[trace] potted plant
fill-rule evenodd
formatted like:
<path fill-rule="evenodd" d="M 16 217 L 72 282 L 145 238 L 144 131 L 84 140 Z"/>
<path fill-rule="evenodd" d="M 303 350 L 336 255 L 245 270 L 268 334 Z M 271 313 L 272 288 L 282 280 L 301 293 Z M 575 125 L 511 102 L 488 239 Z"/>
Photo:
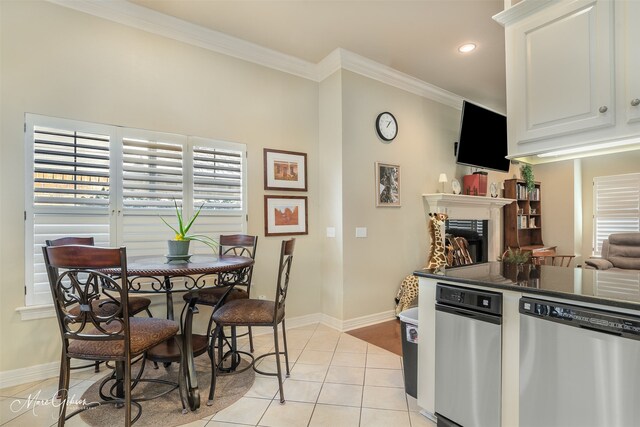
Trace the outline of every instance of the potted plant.
<path fill-rule="evenodd" d="M 527 164 L 523 164 L 520 169 L 521 174 L 521 178 L 525 181 L 526 186 L 529 192 L 533 192 L 535 189 L 534 175 L 532 169 L 531 165 Z"/>
<path fill-rule="evenodd" d="M 498 261 L 503 262 L 503 276 L 519 284 L 523 279 L 523 274 L 525 271 L 525 264 L 530 260 L 530 252 L 524 252 L 519 249 L 513 249 L 509 248 L 502 256 L 498 257 Z"/>
<path fill-rule="evenodd" d="M 200 206 L 192 217 L 186 222 L 183 217 L 182 207 L 178 207 L 177 203 L 174 199 L 174 202 L 178 224 L 177 228 L 169 224 L 164 218 L 160 217 L 163 222 L 175 232 L 175 238 L 168 241 L 169 256 L 176 257 L 184 257 L 188 256 L 190 241 L 195 240 L 203 243 L 210 247 L 214 252 L 217 250 L 218 244 L 215 240 L 207 236 L 198 234 L 189 234 L 189 230 L 199 215 L 205 203 Z"/>
<path fill-rule="evenodd" d="M 530 252 L 524 252 L 519 249 L 508 248 L 506 252 L 503 255 L 498 257 L 498 261 L 506 263 L 515 264 L 519 265 L 524 264 L 528 262 L 530 257 Z"/>

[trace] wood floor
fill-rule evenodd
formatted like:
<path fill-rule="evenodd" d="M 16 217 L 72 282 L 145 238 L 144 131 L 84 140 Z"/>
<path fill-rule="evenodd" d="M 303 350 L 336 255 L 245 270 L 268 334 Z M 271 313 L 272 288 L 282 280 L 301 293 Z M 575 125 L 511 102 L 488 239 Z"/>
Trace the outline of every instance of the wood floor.
<path fill-rule="evenodd" d="M 398 319 L 389 321 L 346 332 L 346 333 L 392 352 L 398 355 L 402 356 L 401 329 L 400 321 Z"/>

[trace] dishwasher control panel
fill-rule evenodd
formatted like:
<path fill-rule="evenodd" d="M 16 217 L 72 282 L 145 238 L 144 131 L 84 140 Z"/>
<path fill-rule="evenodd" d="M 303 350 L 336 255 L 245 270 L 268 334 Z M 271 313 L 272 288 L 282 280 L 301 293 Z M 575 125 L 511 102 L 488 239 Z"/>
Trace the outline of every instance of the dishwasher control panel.
<path fill-rule="evenodd" d="M 486 313 L 502 315 L 502 295 L 498 293 L 484 291 L 456 286 L 442 283 L 438 283 L 436 287 L 436 299 L 437 303 L 456 307 L 465 308 Z"/>
<path fill-rule="evenodd" d="M 603 310 L 550 301 L 542 300 L 526 297 L 520 298 L 519 310 L 521 314 L 542 318 L 551 321 L 571 326 L 603 332 L 640 340 L 640 317 Z"/>

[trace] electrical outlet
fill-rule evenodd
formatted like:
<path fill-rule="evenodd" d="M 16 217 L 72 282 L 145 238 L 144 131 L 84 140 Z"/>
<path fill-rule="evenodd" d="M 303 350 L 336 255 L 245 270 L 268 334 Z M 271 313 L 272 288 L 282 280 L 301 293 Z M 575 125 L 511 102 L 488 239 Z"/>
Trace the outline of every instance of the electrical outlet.
<path fill-rule="evenodd" d="M 365 227 L 356 227 L 356 238 L 366 238 L 367 236 L 367 228 Z"/>

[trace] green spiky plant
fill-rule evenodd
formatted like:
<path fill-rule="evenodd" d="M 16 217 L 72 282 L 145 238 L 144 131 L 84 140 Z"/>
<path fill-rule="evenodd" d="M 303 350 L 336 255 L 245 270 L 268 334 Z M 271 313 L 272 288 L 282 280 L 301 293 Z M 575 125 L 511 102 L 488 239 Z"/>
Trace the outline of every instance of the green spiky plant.
<path fill-rule="evenodd" d="M 207 236 L 199 234 L 188 234 L 191 227 L 199 215 L 206 202 L 204 202 L 197 210 L 191 219 L 184 221 L 182 207 L 178 206 L 176 201 L 174 200 L 176 215 L 178 222 L 178 227 L 176 228 L 169 224 L 164 218 L 160 217 L 163 222 L 175 232 L 174 240 L 181 241 L 198 241 L 207 245 L 215 252 L 217 252 L 218 242 Z"/>
<path fill-rule="evenodd" d="M 516 264 L 524 264 L 528 262 L 530 257 L 530 252 L 524 252 L 519 249 L 515 249 L 509 248 L 503 255 L 498 257 L 498 261 L 507 263 Z"/>
<path fill-rule="evenodd" d="M 528 191 L 531 192 L 535 190 L 534 174 L 533 173 L 531 165 L 527 164 L 523 164 L 520 169 L 522 179 L 525 181 Z"/>

